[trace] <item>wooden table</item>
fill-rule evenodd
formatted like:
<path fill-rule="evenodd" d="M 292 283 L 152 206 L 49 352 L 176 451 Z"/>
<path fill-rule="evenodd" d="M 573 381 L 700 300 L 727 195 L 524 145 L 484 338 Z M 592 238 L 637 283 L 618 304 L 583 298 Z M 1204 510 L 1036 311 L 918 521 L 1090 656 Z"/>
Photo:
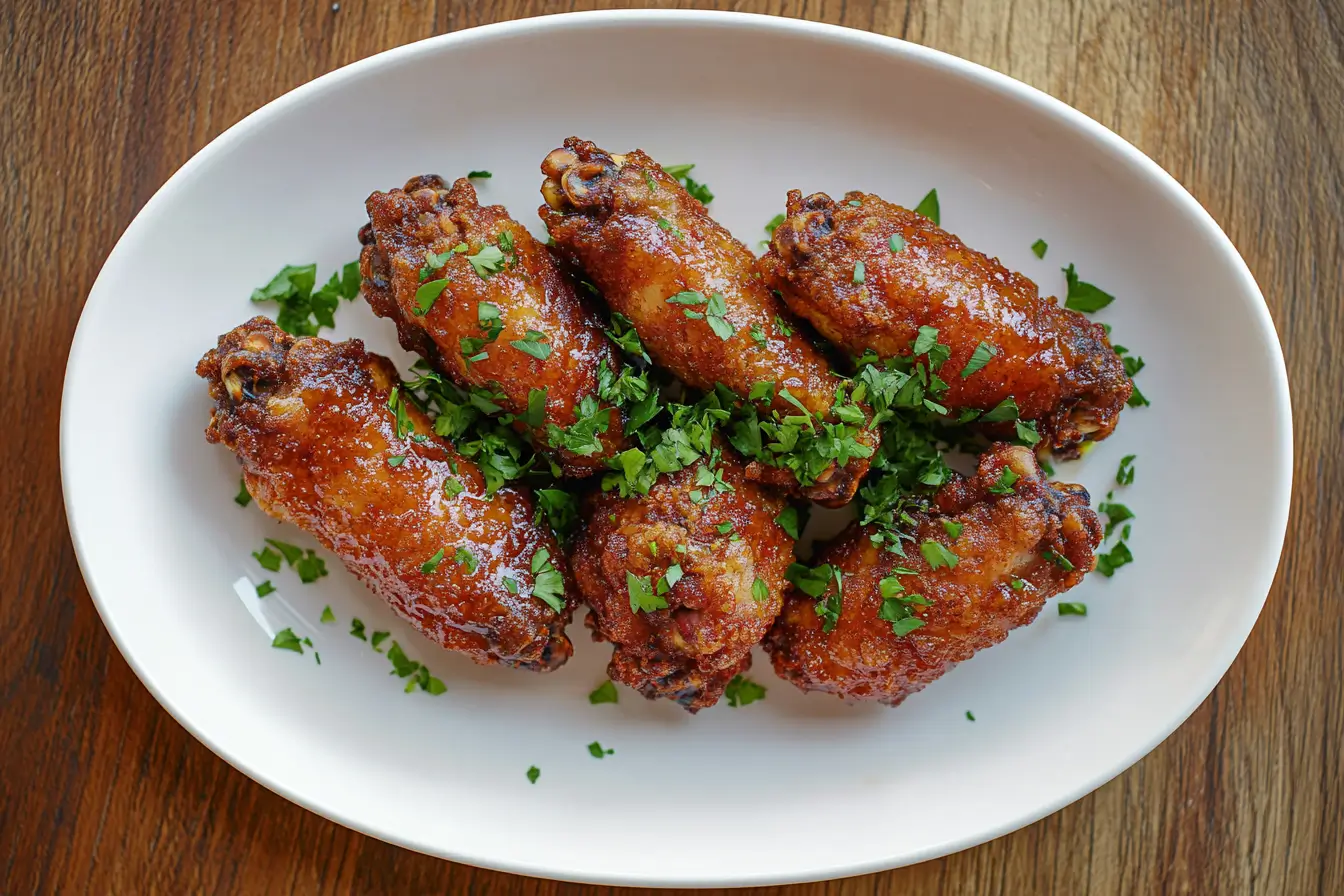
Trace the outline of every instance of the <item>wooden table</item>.
<path fill-rule="evenodd" d="M 0 182 L 8 224 L 0 241 L 0 355 L 3 360 L 0 557 L 0 892 L 424 892 L 449 889 L 504 893 L 597 891 L 453 865 L 398 849 L 331 824 L 275 796 L 216 758 L 158 707 L 116 651 L 86 594 L 66 530 L 58 475 L 57 425 L 64 361 L 84 297 L 109 249 L 139 208 L 175 169 L 222 130 L 266 101 L 330 69 L 415 39 L 493 21 L 587 7 L 587 3 L 425 0 L 306 0 L 107 0 L 91 3 L 8 0 L 0 6 Z M 1203 202 L 1245 255 L 1265 292 L 1282 338 L 1295 397 L 1298 483 L 1283 563 L 1266 611 L 1223 683 L 1185 725 L 1140 764 L 1090 796 L 1029 828 L 959 855 L 894 872 L 796 889 L 819 893 L 1344 893 L 1344 511 L 1344 326 L 1342 224 L 1344 220 L 1344 3 L 1339 0 L 847 0 L 742 0 L 730 8 L 812 18 L 907 38 L 983 63 L 1047 90 L 1119 132 L 1169 170 Z M 148 400 L 116 392 L 117 371 L 108 370 L 109 401 Z"/>

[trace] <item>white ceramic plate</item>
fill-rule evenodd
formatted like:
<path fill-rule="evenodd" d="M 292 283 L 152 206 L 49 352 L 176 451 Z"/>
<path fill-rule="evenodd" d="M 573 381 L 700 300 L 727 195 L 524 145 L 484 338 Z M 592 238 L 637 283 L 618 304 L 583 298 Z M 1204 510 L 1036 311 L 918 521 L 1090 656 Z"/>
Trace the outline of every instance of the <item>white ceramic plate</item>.
<path fill-rule="evenodd" d="M 1224 673 L 1252 627 L 1274 576 L 1289 504 L 1291 426 L 1285 370 L 1271 319 L 1248 269 L 1216 224 L 1170 176 L 1110 131 L 1035 89 L 951 56 L 871 34 L 777 18 L 692 11 L 562 15 L 473 29 L 390 51 L 323 77 L 271 103 L 215 140 L 172 177 L 130 225 L 95 283 L 73 344 L 65 386 L 60 445 L 68 516 L 82 568 L 103 619 L 128 661 L 166 709 L 222 757 L 278 793 L 343 824 L 429 854 L 525 874 L 628 885 L 738 885 L 830 878 L 915 862 L 973 845 L 1038 819 L 1092 790 L 1149 752 L 1193 711 Z M 834 193 L 858 187 L 910 205 L 936 185 L 946 227 L 1057 293 L 1066 263 L 1119 298 L 1098 317 L 1148 363 L 1138 380 L 1154 406 L 1126 412 L 1116 435 L 1059 473 L 1105 496 L 1122 455 L 1137 454 L 1137 479 L 1122 498 L 1138 515 L 1131 544 L 1137 560 L 1109 581 L 1093 576 L 1068 597 L 1089 604 L 1088 618 L 1043 616 L 894 710 L 799 694 L 758 659 L 753 677 L 770 688 L 765 702 L 690 715 L 623 690 L 619 705 L 588 705 L 610 650 L 588 642 L 576 621 L 576 657 L 551 677 L 474 666 L 421 640 L 339 567 L 317 585 L 261 570 L 249 555 L 268 534 L 312 546 L 312 539 L 232 503 L 239 475 L 232 455 L 202 439 L 210 403 L 192 367 L 217 336 L 255 313 L 248 294 L 283 264 L 317 261 L 321 275 L 355 256 L 365 196 L 419 173 L 492 169 L 482 199 L 502 203 L 537 233 L 541 157 L 573 133 L 616 151 L 641 146 L 666 164 L 689 162 L 718 195 L 710 210 L 744 240 L 756 243 L 790 187 Z M 449 685 L 447 695 L 404 694 L 386 659 L 346 634 L 352 615 L 392 633 Z M 341 307 L 336 337 L 358 336 L 406 364 L 389 327 L 357 302 Z M 271 633 L 287 626 L 314 639 L 323 663 L 270 647 Z M 264 577 L 280 588 L 263 602 L 250 595 Z M 616 752 L 599 762 L 585 748 L 595 739 Z M 1050 244 L 1045 261 L 1029 251 L 1038 237 Z M 340 624 L 318 623 L 330 603 Z"/>

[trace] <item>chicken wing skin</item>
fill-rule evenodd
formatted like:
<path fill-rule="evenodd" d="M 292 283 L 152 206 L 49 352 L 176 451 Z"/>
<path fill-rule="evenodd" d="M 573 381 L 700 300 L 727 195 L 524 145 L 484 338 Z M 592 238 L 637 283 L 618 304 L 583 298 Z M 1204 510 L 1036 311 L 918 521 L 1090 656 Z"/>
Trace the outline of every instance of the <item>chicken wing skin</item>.
<path fill-rule="evenodd" d="M 412 178 L 403 189 L 372 193 L 366 204 L 370 222 L 360 231 L 362 291 L 377 315 L 395 321 L 401 346 L 424 356 L 438 371 L 463 387 L 483 387 L 502 397 L 496 400 L 507 412 L 526 418 L 532 390 L 545 389 L 545 410 L 530 428 L 534 442 L 543 448 L 552 447 L 549 426 L 568 427 L 579 418 L 581 401 L 598 396 L 600 367 L 619 372 L 620 362 L 594 307 L 581 299 L 549 248 L 539 242 L 501 206 L 480 206 L 474 187 L 462 178 L 450 188 L 436 174 Z M 589 455 L 562 448 L 554 453 L 567 476 L 584 476 L 604 467 L 607 459 L 622 448 L 622 415 L 608 403 L 597 402 L 609 415 Z M 437 298 L 431 294 L 442 280 L 447 281 Z M 514 345 L 518 340 L 532 347 L 527 352 Z M 431 253 L 440 264 L 426 262 Z"/>
<path fill-rule="evenodd" d="M 893 707 L 977 652 L 1005 640 L 1010 629 L 1033 622 L 1047 599 L 1076 585 L 1093 566 L 1103 530 L 1082 486 L 1047 482 L 1029 449 L 999 443 L 983 455 L 973 478 L 955 480 L 936 492 L 930 512 L 914 514 L 914 538 L 903 557 L 873 545 L 866 528 L 855 525 L 825 547 L 815 560 L 840 572 L 842 583 L 838 621 L 827 634 L 814 597 L 793 590 L 765 645 L 777 673 L 801 689 L 835 694 L 846 700 L 876 700 Z M 922 548 L 929 540 L 953 554 L 956 566 L 930 565 L 942 552 Z M 892 627 L 910 613 L 923 625 L 898 636 Z M 1019 477 L 1008 494 L 996 494 L 1006 468 Z M 824 597 L 836 594 L 833 582 Z"/>
<path fill-rule="evenodd" d="M 559 251 L 588 274 L 612 308 L 632 321 L 652 358 L 690 386 L 708 391 L 720 383 L 745 400 L 759 382 L 774 384 L 769 401 L 761 406 L 787 416 L 799 413 L 791 397 L 823 421 L 830 418 L 838 383 L 822 355 L 798 332 L 786 308 L 765 288 L 751 251 L 711 218 L 702 204 L 641 150 L 613 156 L 589 142 L 571 138 L 544 159 L 541 215 Z M 807 494 L 818 501 L 840 505 L 852 496 L 868 465 L 856 457 L 842 467 L 832 466 L 808 485 Z"/>
<path fill-rule="evenodd" d="M 310 532 L 378 595 L 426 637 L 481 664 L 499 663 L 549 672 L 566 662 L 573 648 L 564 631 L 574 607 L 572 579 L 553 535 L 534 524 L 533 498 L 524 490 L 506 486 L 487 499 L 480 470 L 434 434 L 429 419 L 409 401 L 403 402 L 414 431 L 399 426 L 388 399 L 401 380 L 389 359 L 367 353 L 359 339 L 335 344 L 319 338 L 296 339 L 260 316 L 221 337 L 196 367 L 216 404 L 205 438 L 233 449 L 242 464 L 247 489 L 266 513 Z M 531 594 L 539 582 L 533 570 L 555 570 L 544 587 L 560 591 L 561 613 Z"/>
<path fill-rule="evenodd" d="M 1101 326 L 1039 294 L 1034 282 L 967 246 L 923 216 L 864 192 L 849 192 L 840 204 L 821 192 L 804 198 L 798 190 L 789 192 L 786 219 L 775 231 L 761 267 L 771 287 L 780 291 L 789 307 L 830 341 L 857 356 L 871 350 L 883 358 L 908 355 L 921 326 L 934 327 L 951 352 L 942 369 L 949 390 L 937 401 L 948 408 L 990 410 L 1009 397 L 1015 399 L 1021 419 L 1036 421 L 1045 444 L 1064 457 L 1076 457 L 1084 440 L 1101 440 L 1112 432 L 1133 387 Z M 959 376 L 982 341 L 997 352 L 979 372 Z M 1010 437 L 1012 422 L 986 427 L 992 437 Z"/>
<path fill-rule="evenodd" d="M 750 666 L 750 649 L 763 638 L 780 610 L 786 570 L 793 558 L 792 540 L 774 520 L 786 504 L 782 498 L 747 479 L 742 462 L 725 449 L 716 467 L 731 490 L 720 491 L 695 485 L 696 467 L 660 477 L 648 494 L 622 499 L 614 493 L 593 494 L 585 505 L 586 526 L 576 539 L 570 560 L 580 589 L 591 610 L 586 620 L 596 639 L 613 642 L 614 652 L 608 671 L 612 679 L 636 689 L 650 699 L 671 698 L 693 713 L 718 701 L 731 679 Z M 632 609 L 632 594 L 645 590 L 668 606 L 645 612 Z M 660 588 L 660 582 L 671 582 L 671 589 Z"/>

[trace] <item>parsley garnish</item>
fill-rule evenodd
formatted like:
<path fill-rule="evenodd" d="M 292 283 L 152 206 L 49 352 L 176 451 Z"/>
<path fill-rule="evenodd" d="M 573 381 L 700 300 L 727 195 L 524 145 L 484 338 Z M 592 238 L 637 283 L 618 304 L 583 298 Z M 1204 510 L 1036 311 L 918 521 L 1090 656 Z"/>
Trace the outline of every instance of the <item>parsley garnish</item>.
<path fill-rule="evenodd" d="M 333 623 L 336 621 L 336 617 L 329 605 L 325 605 L 320 617 L 320 622 L 325 624 L 328 623 Z"/>
<path fill-rule="evenodd" d="M 245 507 L 249 505 L 252 499 L 246 485 L 245 479 L 240 479 L 239 491 L 234 498 L 235 503 L 241 507 Z"/>
<path fill-rule="evenodd" d="M 610 749 L 603 749 L 599 742 L 595 741 L 589 744 L 587 748 L 590 754 L 595 758 L 601 759 L 605 756 L 614 754 L 614 750 Z"/>
<path fill-rule="evenodd" d="M 1014 484 L 1021 478 L 1010 467 L 1006 466 L 1002 469 L 997 481 L 987 489 L 992 494 L 1003 495 L 1015 493 Z"/>
<path fill-rule="evenodd" d="M 350 635 L 361 640 L 367 640 L 365 632 L 365 624 L 357 617 L 352 619 Z"/>
<path fill-rule="evenodd" d="M 916 571 L 898 567 L 888 576 L 879 581 L 879 592 L 884 601 L 878 611 L 878 618 L 892 623 L 892 631 L 895 636 L 902 637 L 923 626 L 925 621 L 915 617 L 913 607 L 931 605 L 931 601 L 921 595 L 907 593 L 897 575 L 917 575 Z"/>
<path fill-rule="evenodd" d="M 295 634 L 291 628 L 286 628 L 276 633 L 273 639 L 272 645 L 274 648 L 290 650 L 299 654 L 303 654 L 302 641 Z"/>
<path fill-rule="evenodd" d="M 414 424 L 410 417 L 408 409 L 401 393 L 401 387 L 395 385 L 391 390 L 387 404 L 387 408 L 395 414 L 395 431 L 398 439 L 405 439 L 408 433 L 414 433 Z"/>
<path fill-rule="evenodd" d="M 420 663 L 409 658 L 395 639 L 387 652 L 387 656 L 393 667 L 393 673 L 399 677 L 409 679 L 403 691 L 409 693 L 418 685 L 420 689 L 434 696 L 440 695 L 446 691 L 446 687 L 440 679 L 431 675 L 427 667 Z M 375 643 L 379 640 L 375 634 Z"/>
<path fill-rule="evenodd" d="M 940 208 L 938 196 L 936 189 L 931 189 L 914 209 L 916 213 L 929 219 L 936 225 L 940 225 Z"/>
<path fill-rule="evenodd" d="M 767 689 L 755 682 L 739 674 L 730 681 L 725 690 L 725 695 L 728 701 L 728 705 L 733 708 L 744 706 L 765 698 Z"/>
<path fill-rule="evenodd" d="M 980 418 L 981 422 L 991 423 L 996 422 L 1005 422 L 1017 420 L 1019 416 L 1019 409 L 1014 399 L 1010 395 Z"/>
<path fill-rule="evenodd" d="M 1048 244 L 1042 239 L 1038 239 L 1032 244 L 1031 249 L 1038 259 L 1043 259 L 1048 248 Z"/>
<path fill-rule="evenodd" d="M 394 468 L 401 466 L 406 461 L 406 455 L 391 455 L 386 460 L 387 466 Z"/>
<path fill-rule="evenodd" d="M 960 376 L 964 380 L 981 369 L 997 354 L 997 349 L 982 340 L 973 352 L 967 363 L 962 370 Z"/>
<path fill-rule="evenodd" d="M 752 591 L 753 598 L 758 604 L 769 599 L 770 595 L 768 584 L 762 578 L 756 577 L 753 582 Z"/>
<path fill-rule="evenodd" d="M 562 538 L 567 537 L 578 523 L 578 504 L 574 495 L 562 488 L 540 488 L 535 491 L 538 501 L 538 518 L 544 515 L 552 530 Z"/>
<path fill-rule="evenodd" d="M 768 343 L 767 335 L 762 327 L 758 324 L 753 324 L 750 328 L 749 333 L 751 338 L 759 347 L 763 348 L 767 347 Z"/>
<path fill-rule="evenodd" d="M 446 288 L 449 282 L 448 278 L 426 281 L 418 287 L 415 296 L 417 314 L 421 316 L 426 315 Z"/>
<path fill-rule="evenodd" d="M 487 170 L 472 170 L 466 175 L 468 179 L 488 179 L 492 177 L 492 173 Z"/>
<path fill-rule="evenodd" d="M 1134 558 L 1126 542 L 1122 539 L 1108 552 L 1104 552 L 1097 555 L 1096 571 L 1107 577 L 1112 577 L 1118 568 L 1133 562 Z"/>
<path fill-rule="evenodd" d="M 532 556 L 530 567 L 534 577 L 532 596 L 540 600 L 557 613 L 563 612 L 564 606 L 564 582 L 560 573 L 552 564 L 548 549 L 540 548 Z"/>
<path fill-rule="evenodd" d="M 903 236 L 899 234 L 893 234 L 888 241 L 889 248 L 894 253 L 899 253 L 903 251 L 906 246 L 906 242 Z"/>
<path fill-rule="evenodd" d="M 281 556 L 268 547 L 264 547 L 261 552 L 252 552 L 252 555 L 263 568 L 273 572 L 279 571 L 281 567 Z"/>
<path fill-rule="evenodd" d="M 526 776 L 530 783 L 535 784 L 539 777 L 540 773 L 539 767 L 534 766 L 530 766 L 526 773 Z"/>
<path fill-rule="evenodd" d="M 1116 476 L 1116 482 L 1120 485 L 1131 485 L 1134 481 L 1135 473 L 1134 462 L 1136 459 L 1136 455 L 1127 455 L 1122 458 Z"/>
<path fill-rule="evenodd" d="M 974 715 L 971 711 L 966 711 L 965 716 L 968 720 L 973 722 L 977 720 Z"/>
<path fill-rule="evenodd" d="M 546 360 L 552 352 L 552 347 L 545 341 L 547 337 L 542 332 L 528 329 L 524 339 L 509 341 L 511 346 L 539 360 Z"/>
<path fill-rule="evenodd" d="M 381 653 L 380 646 L 386 639 L 390 637 L 390 632 L 386 631 L 376 631 L 372 633 L 370 640 L 371 647 L 377 652 Z"/>
<path fill-rule="evenodd" d="M 588 695 L 589 702 L 594 705 L 606 703 L 618 703 L 618 693 L 614 684 L 611 680 L 606 680 Z"/>
<path fill-rule="evenodd" d="M 1066 557 L 1051 549 L 1047 549 L 1042 555 L 1061 569 L 1067 572 L 1075 570 L 1074 564 Z"/>
<path fill-rule="evenodd" d="M 774 319 L 777 327 L 781 332 L 785 338 L 791 338 L 794 334 L 794 330 L 782 316 L 776 315 Z"/>
<path fill-rule="evenodd" d="M 678 228 L 665 218 L 659 217 L 656 222 L 659 228 L 670 233 L 677 239 L 681 239 L 685 236 Z"/>
<path fill-rule="evenodd" d="M 786 572 L 786 579 L 809 596 L 817 600 L 814 611 L 823 620 L 822 629 L 824 633 L 830 633 L 838 623 L 842 611 L 843 591 L 843 571 L 828 564 L 813 568 L 797 563 L 792 563 Z M 832 580 L 835 584 L 835 594 L 828 594 Z"/>
<path fill-rule="evenodd" d="M 632 612 L 651 612 L 661 609 L 666 609 L 668 605 L 664 599 L 654 593 L 653 585 L 649 578 L 636 576 L 631 572 L 627 570 L 627 588 Z"/>
<path fill-rule="evenodd" d="M 1075 271 L 1074 263 L 1070 263 L 1067 268 L 1062 269 L 1066 276 L 1067 288 L 1065 308 L 1086 313 L 1092 313 L 1103 309 L 1114 301 L 1114 297 L 1090 283 L 1079 280 Z"/>
<path fill-rule="evenodd" d="M 459 564 L 464 566 L 469 573 L 473 573 L 477 570 L 479 562 L 475 555 L 467 547 L 456 547 L 454 555 L 454 561 Z"/>
<path fill-rule="evenodd" d="M 322 327 L 334 327 L 334 313 L 341 299 L 352 300 L 359 292 L 360 276 L 357 262 L 350 262 L 343 266 L 339 274 L 333 273 L 329 281 L 315 292 L 316 265 L 296 266 L 286 265 L 266 285 L 253 291 L 250 299 L 255 303 L 276 302 L 280 307 L 276 323 L 282 330 L 296 336 L 316 336 Z"/>
<path fill-rule="evenodd" d="M 420 566 L 421 573 L 428 574 L 435 572 L 443 559 L 445 554 L 445 548 L 440 548 L 426 561 Z"/>
<path fill-rule="evenodd" d="M 772 218 L 765 226 L 765 230 L 769 238 L 773 238 L 773 236 L 778 227 L 785 222 L 787 216 L 783 213 L 779 213 Z"/>
<path fill-rule="evenodd" d="M 259 598 L 263 598 L 277 590 L 269 579 L 256 585 L 256 596 Z"/>
<path fill-rule="evenodd" d="M 798 508 L 794 506 L 788 506 L 774 520 L 790 537 L 796 540 L 800 537 L 802 522 Z"/>
<path fill-rule="evenodd" d="M 612 329 L 605 332 L 627 355 L 641 359 L 647 364 L 651 362 L 631 321 L 619 312 L 613 312 L 611 316 Z"/>
<path fill-rule="evenodd" d="M 1027 584 L 1024 580 L 1015 577 L 1011 579 L 1010 584 L 1011 588 L 1016 591 L 1021 591 L 1026 588 Z"/>
<path fill-rule="evenodd" d="M 1070 615 L 1087 616 L 1087 609 L 1085 604 L 1080 602 L 1060 602 L 1057 606 L 1059 616 L 1065 616 Z"/>
<path fill-rule="evenodd" d="M 856 285 L 864 284 L 866 276 L 864 263 L 861 261 L 856 261 L 853 271 L 852 278 L 852 282 Z"/>
<path fill-rule="evenodd" d="M 920 546 L 920 551 L 932 570 L 944 567 L 949 568 L 955 568 L 959 561 L 958 556 L 941 544 L 931 539 L 925 539 Z"/>
<path fill-rule="evenodd" d="M 663 165 L 664 172 L 681 182 L 690 195 L 704 204 L 707 205 L 713 201 L 714 195 L 707 186 L 696 181 L 689 177 L 689 172 L 695 168 L 695 164 Z"/>
<path fill-rule="evenodd" d="M 466 255 L 467 259 L 479 277 L 484 280 L 488 279 L 490 275 L 502 270 L 505 260 L 505 253 L 497 246 L 487 245 L 474 255 Z"/>
<path fill-rule="evenodd" d="M 1034 446 L 1040 442 L 1041 438 L 1035 421 L 1024 421 L 1019 419 L 1015 423 L 1015 428 L 1018 440 L 1023 444 L 1029 447 Z"/>
<path fill-rule="evenodd" d="M 450 497 L 455 497 L 463 492 L 465 488 L 459 480 L 453 477 L 445 479 L 443 488 L 446 494 Z"/>
<path fill-rule="evenodd" d="M 520 590 L 518 582 L 513 578 L 505 575 L 502 580 L 505 590 L 514 595 L 519 594 Z"/>
<path fill-rule="evenodd" d="M 954 540 L 958 538 L 963 530 L 964 526 L 963 524 L 943 517 L 940 522 L 945 532 Z"/>

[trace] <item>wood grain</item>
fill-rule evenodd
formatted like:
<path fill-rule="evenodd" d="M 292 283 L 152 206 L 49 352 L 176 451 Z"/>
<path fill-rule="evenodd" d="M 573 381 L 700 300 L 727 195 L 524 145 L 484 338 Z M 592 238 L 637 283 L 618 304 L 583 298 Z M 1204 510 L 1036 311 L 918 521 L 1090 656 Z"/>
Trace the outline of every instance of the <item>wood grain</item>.
<path fill-rule="evenodd" d="M 0 892 L 367 892 L 594 893 L 608 889 L 552 884 L 440 862 L 352 833 L 284 801 L 225 765 L 163 712 L 119 657 L 87 597 L 64 525 L 57 458 L 59 395 L 68 343 L 92 279 L 121 231 L 161 182 L 211 138 L 265 101 L 325 71 L 404 42 L 492 21 L 589 7 L 584 2 L 345 0 L 337 12 L 330 2 L 169 0 L 10 0 L 0 5 L 0 190 L 8 223 L 0 240 L 0 352 L 6 384 L 0 395 L 0 492 L 6 512 L 0 530 Z M 1344 333 L 1344 250 L 1344 4 L 1339 0 L 803 0 L 741 0 L 722 7 L 813 19 L 904 37 L 989 65 L 1050 92 L 1118 131 L 1174 174 L 1227 230 L 1261 283 L 1283 340 L 1295 399 L 1298 476 L 1286 554 L 1266 611 L 1227 677 L 1184 726 L 1144 761 L 1091 796 L 1020 832 L 958 855 L 900 871 L 793 889 L 810 893 L 1344 893 L 1344 462 L 1344 365 L 1335 353 Z M 144 400 L 116 393 L 116 371 L 108 371 L 109 400 Z"/>

